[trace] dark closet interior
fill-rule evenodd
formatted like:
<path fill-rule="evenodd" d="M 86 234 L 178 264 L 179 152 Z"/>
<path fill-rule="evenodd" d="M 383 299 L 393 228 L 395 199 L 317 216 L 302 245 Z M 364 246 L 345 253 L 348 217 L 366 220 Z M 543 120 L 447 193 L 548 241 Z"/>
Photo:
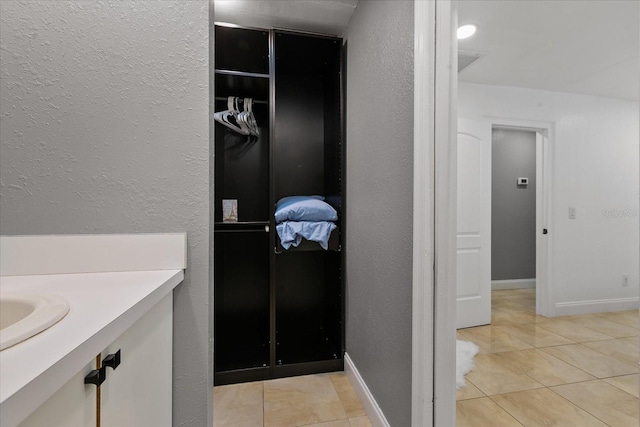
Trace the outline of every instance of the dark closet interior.
<path fill-rule="evenodd" d="M 344 330 L 343 238 L 344 234 L 344 160 L 342 90 L 342 39 L 278 30 L 262 30 L 216 25 L 215 32 L 215 109 L 220 112 L 228 107 L 229 97 L 252 98 L 254 116 L 259 128 L 259 135 L 243 135 L 217 122 L 215 126 L 215 198 L 214 357 L 216 385 L 339 370 L 343 370 Z M 327 251 L 316 242 L 304 241 L 296 248 L 284 249 L 276 232 L 274 213 L 276 202 L 285 196 L 319 195 L 338 212 L 337 228 L 331 233 Z M 230 200 L 237 206 L 237 217 L 231 222 L 223 221 L 223 204 Z"/>

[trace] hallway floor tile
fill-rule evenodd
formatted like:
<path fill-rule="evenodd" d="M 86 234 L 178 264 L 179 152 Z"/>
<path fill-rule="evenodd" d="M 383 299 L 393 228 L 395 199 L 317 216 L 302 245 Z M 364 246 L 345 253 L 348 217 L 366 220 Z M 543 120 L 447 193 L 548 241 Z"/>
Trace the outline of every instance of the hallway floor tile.
<path fill-rule="evenodd" d="M 457 338 L 478 344 L 480 351 L 475 360 L 475 367 L 466 377 L 466 385 L 457 392 L 457 426 L 542 426 L 547 425 L 570 426 L 584 426 L 637 427 L 639 415 L 639 358 L 638 335 L 640 331 L 638 310 L 552 318 L 535 315 L 535 289 L 530 289 L 492 291 L 492 325 L 457 330 Z"/>

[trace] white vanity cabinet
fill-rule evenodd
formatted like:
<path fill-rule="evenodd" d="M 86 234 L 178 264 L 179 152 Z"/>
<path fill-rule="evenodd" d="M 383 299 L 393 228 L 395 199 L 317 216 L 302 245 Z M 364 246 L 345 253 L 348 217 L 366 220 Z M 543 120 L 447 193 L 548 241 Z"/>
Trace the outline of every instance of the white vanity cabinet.
<path fill-rule="evenodd" d="M 104 380 L 99 388 L 91 384 L 85 384 L 84 380 L 86 375 L 96 368 L 96 359 L 90 361 L 62 387 L 22 422 L 19 427 L 38 427 L 63 426 L 75 427 L 172 426 L 172 294 L 171 292 L 101 352 L 101 359 L 120 351 L 120 363 L 116 368 L 104 367 Z"/>
<path fill-rule="evenodd" d="M 0 236 L 0 276 L 2 293 L 55 295 L 68 302 L 69 310 L 65 317 L 42 332 L 0 352 L 0 427 L 35 426 L 60 427 L 169 427 L 172 423 L 173 290 L 184 280 L 187 264 L 187 241 L 185 233 L 160 233 L 153 234 L 17 236 Z M 121 357 L 118 366 L 108 366 L 112 354 L 119 352 Z M 94 379 L 94 384 L 86 384 L 87 376 Z"/>
<path fill-rule="evenodd" d="M 126 332 L 117 339 L 102 352 L 102 359 L 121 350 L 121 363 L 116 369 L 106 368 L 106 379 L 101 388 L 101 427 L 146 426 L 161 427 L 172 426 L 172 297 L 170 293 Z"/>
<path fill-rule="evenodd" d="M 34 412 L 21 423 L 20 427 L 66 426 L 89 427 L 94 427 L 97 425 L 96 400 L 96 386 L 89 386 L 84 384 L 84 378 L 91 370 L 95 368 L 95 361 L 92 361 L 84 367 Z"/>

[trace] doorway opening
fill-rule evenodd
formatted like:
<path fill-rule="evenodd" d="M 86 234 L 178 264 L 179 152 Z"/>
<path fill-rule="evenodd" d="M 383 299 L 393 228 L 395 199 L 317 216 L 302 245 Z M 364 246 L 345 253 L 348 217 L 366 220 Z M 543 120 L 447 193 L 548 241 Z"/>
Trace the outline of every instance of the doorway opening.
<path fill-rule="evenodd" d="M 549 232 L 547 222 L 545 197 L 546 191 L 544 168 L 545 147 L 548 133 L 545 129 L 500 125 L 492 124 L 491 140 L 491 233 L 490 237 L 491 265 L 491 290 L 493 295 L 509 293 L 492 291 L 523 290 L 513 294 L 534 295 L 535 306 L 521 307 L 526 311 L 534 311 L 538 314 L 549 315 L 548 305 L 548 278 L 546 270 L 547 237 Z M 492 312 L 494 316 L 499 312 Z"/>
<path fill-rule="evenodd" d="M 529 289 L 535 292 L 536 282 L 536 189 L 537 185 L 536 172 L 536 136 L 535 132 L 493 127 L 491 139 L 492 150 L 491 209 L 491 291 L 500 291 L 522 289 Z"/>
<path fill-rule="evenodd" d="M 493 127 L 491 137 L 492 154 L 491 171 L 491 301 L 492 322 L 499 317 L 511 317 L 535 308 L 536 272 L 536 191 L 537 184 L 536 173 L 536 133 L 531 131 L 517 130 L 507 128 Z"/>
<path fill-rule="evenodd" d="M 518 148 L 511 144 L 501 155 L 510 155 L 513 161 L 520 165 L 511 167 L 512 173 L 518 169 L 524 172 L 515 178 L 513 184 L 520 199 L 512 199 L 514 203 L 524 204 L 525 209 L 518 209 L 521 216 L 525 216 L 526 225 L 516 221 L 528 229 L 522 233 L 527 240 L 518 244 L 521 246 L 529 244 L 527 251 L 511 246 L 510 262 L 529 263 L 527 267 L 520 265 L 507 269 L 499 270 L 498 264 L 506 258 L 505 252 L 511 243 L 505 244 L 498 239 L 504 239 L 510 236 L 494 236 L 494 226 L 509 220 L 509 207 L 500 202 L 493 206 L 494 195 L 491 196 L 492 204 L 492 241 L 491 245 L 492 257 L 492 289 L 527 287 L 535 287 L 535 314 L 547 317 L 555 317 L 555 302 L 550 271 L 550 251 L 552 235 L 552 225 L 550 221 L 552 178 L 551 174 L 552 156 L 550 147 L 554 132 L 554 123 L 498 118 L 490 118 L 492 133 L 492 160 L 500 161 L 497 157 L 493 157 L 494 150 L 502 141 L 493 141 L 493 136 L 507 139 L 506 143 L 520 144 L 509 138 L 526 137 L 520 143 L 528 146 Z M 492 163 L 492 191 L 495 183 L 497 192 L 500 185 L 509 186 L 508 182 L 500 182 L 505 178 L 501 171 L 501 164 L 496 165 Z M 533 175 L 533 180 L 526 180 L 526 185 L 518 178 L 530 178 L 524 173 Z M 521 280 L 499 281 L 508 279 L 507 274 Z M 513 239 L 519 238 L 514 232 L 510 234 Z M 495 277 L 493 272 L 494 261 L 497 269 Z M 494 256 L 503 257 L 495 261 Z M 517 159 L 526 155 L 527 159 Z M 533 277 L 523 277 L 529 274 Z"/>
<path fill-rule="evenodd" d="M 550 181 L 549 165 L 551 161 L 548 146 L 553 123 L 532 123 L 521 120 L 497 118 L 485 118 L 481 120 L 460 119 L 458 123 L 457 180 L 457 324 L 457 329 L 491 324 L 491 288 L 502 289 L 536 285 L 535 314 L 553 317 L 548 265 L 549 226 L 548 220 Z M 521 143 L 495 147 L 491 139 L 497 135 L 501 137 L 516 135 L 527 137 Z M 494 168 L 494 147 L 496 159 L 505 158 Z M 492 194 L 497 191 L 505 192 L 494 199 Z M 492 240 L 497 240 L 495 249 Z"/>

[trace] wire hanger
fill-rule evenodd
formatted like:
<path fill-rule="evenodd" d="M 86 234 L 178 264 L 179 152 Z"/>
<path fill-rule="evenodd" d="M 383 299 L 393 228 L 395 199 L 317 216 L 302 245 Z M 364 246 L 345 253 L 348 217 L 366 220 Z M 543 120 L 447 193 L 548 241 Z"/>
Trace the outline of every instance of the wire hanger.
<path fill-rule="evenodd" d="M 249 130 L 251 135 L 255 136 L 259 136 L 260 131 L 252 111 L 253 99 L 251 98 L 244 98 L 243 103 L 243 109 L 245 110 L 238 114 L 238 118 L 241 126 L 245 127 Z"/>
<path fill-rule="evenodd" d="M 234 107 L 237 112 L 237 116 L 238 122 L 241 128 L 250 135 L 254 135 L 253 129 L 251 127 L 248 122 L 247 113 L 247 98 L 244 99 L 243 104 L 243 110 L 241 113 L 239 106 L 240 98 L 235 96 L 234 103 Z"/>
<path fill-rule="evenodd" d="M 236 107 L 237 103 L 237 97 L 229 96 L 227 100 L 227 110 L 219 112 L 214 112 L 214 119 L 218 122 L 231 129 L 243 135 L 250 135 L 251 133 L 248 127 L 241 122 L 238 117 L 239 112 Z"/>

